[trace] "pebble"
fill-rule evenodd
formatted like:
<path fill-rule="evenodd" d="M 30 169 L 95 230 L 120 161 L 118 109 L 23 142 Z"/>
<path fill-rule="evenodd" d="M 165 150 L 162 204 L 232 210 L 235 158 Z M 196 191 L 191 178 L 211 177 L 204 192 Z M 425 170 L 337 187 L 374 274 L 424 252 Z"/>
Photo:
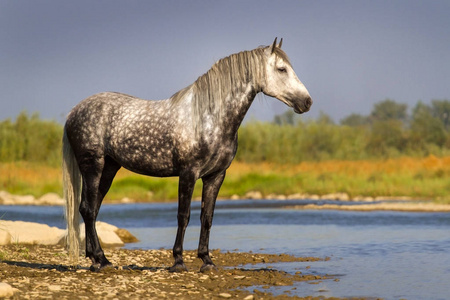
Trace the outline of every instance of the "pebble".
<path fill-rule="evenodd" d="M 227 293 L 221 293 L 220 292 L 219 297 L 223 298 L 227 298 L 225 299 L 230 298 L 232 297 L 231 294 Z"/>
<path fill-rule="evenodd" d="M 48 288 L 48 290 L 52 292 L 56 292 L 61 290 L 61 286 L 59 285 L 49 285 Z"/>
<path fill-rule="evenodd" d="M 186 284 L 181 286 L 187 289 L 191 289 L 195 287 L 195 285 L 193 284 Z"/>
<path fill-rule="evenodd" d="M 0 298 L 12 297 L 14 294 L 14 293 L 18 291 L 18 290 L 12 287 L 8 284 L 3 282 L 0 282 Z"/>
<path fill-rule="evenodd" d="M 204 281 L 208 279 L 209 279 L 209 275 L 204 275 L 200 277 L 199 278 L 200 281 Z"/>
<path fill-rule="evenodd" d="M 254 276 L 243 275 L 240 269 L 230 269 L 220 270 L 216 273 L 205 274 L 194 271 L 170 274 L 167 270 L 167 265 L 171 265 L 172 259 L 170 252 L 152 250 L 148 251 L 109 250 L 112 255 L 117 260 L 113 263 L 119 268 L 106 270 L 103 272 L 93 273 L 87 270 L 91 262 L 87 259 L 83 259 L 78 269 L 72 269 L 76 272 L 55 272 L 55 266 L 47 263 L 54 253 L 63 251 L 59 247 L 51 248 L 37 246 L 30 253 L 29 263 L 38 263 L 44 269 L 28 268 L 12 278 L 10 274 L 16 269 L 11 266 L 5 265 L 5 270 L 0 264 L 0 277 L 7 278 L 11 289 L 20 288 L 19 294 L 21 299 L 48 298 L 57 297 L 77 293 L 87 298 L 114 299 L 139 298 L 144 299 L 173 299 L 179 297 L 187 299 L 208 299 L 215 298 L 224 299 L 237 298 L 247 300 L 252 300 L 267 295 L 265 291 L 255 295 L 244 295 L 243 291 L 233 292 L 234 287 L 252 285 L 255 280 Z M 292 285 L 289 280 L 284 281 L 284 273 L 273 271 L 268 272 L 263 270 L 256 272 L 255 276 L 261 276 L 261 283 L 268 287 L 286 285 Z M 264 259 L 272 261 L 263 255 L 245 254 L 244 258 L 250 261 L 254 258 L 258 260 Z M 142 263 L 146 268 L 141 270 L 129 267 L 130 260 Z M 6 257 L 12 257 L 21 249 L 5 248 Z M 149 263 L 149 253 L 154 253 L 156 263 Z M 164 260 L 155 256 L 163 257 L 168 256 Z M 6 297 L 19 297 L 14 294 Z M 231 253 L 226 255 L 231 256 L 236 254 Z M 274 277 L 271 273 L 279 275 Z M 68 263 L 63 262 L 63 267 Z M 68 256 L 63 258 L 68 260 Z M 195 257 L 192 255 L 187 258 Z"/>

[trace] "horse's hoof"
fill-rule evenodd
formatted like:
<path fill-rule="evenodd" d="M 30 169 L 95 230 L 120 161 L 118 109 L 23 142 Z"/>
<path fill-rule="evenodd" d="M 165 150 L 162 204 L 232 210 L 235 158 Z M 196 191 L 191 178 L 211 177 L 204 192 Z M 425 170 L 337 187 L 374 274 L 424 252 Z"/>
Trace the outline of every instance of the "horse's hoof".
<path fill-rule="evenodd" d="M 184 263 L 180 264 L 175 264 L 171 267 L 169 268 L 169 272 L 178 272 L 176 273 L 183 272 L 187 272 L 188 270 Z"/>
<path fill-rule="evenodd" d="M 111 263 L 109 263 L 101 265 L 100 263 L 95 263 L 97 264 L 92 264 L 89 269 L 90 269 L 90 271 L 94 272 L 98 272 L 102 270 L 107 268 L 111 268 L 113 267 Z"/>
<path fill-rule="evenodd" d="M 201 268 L 200 267 L 200 272 L 205 273 L 215 271 L 219 270 L 218 269 L 214 264 L 203 264 Z"/>

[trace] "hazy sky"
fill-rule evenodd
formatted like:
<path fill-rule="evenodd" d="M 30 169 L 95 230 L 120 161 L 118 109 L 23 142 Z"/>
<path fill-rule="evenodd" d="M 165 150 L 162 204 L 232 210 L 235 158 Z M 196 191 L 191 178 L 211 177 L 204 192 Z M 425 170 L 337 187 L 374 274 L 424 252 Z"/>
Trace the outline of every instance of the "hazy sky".
<path fill-rule="evenodd" d="M 164 99 L 190 84 L 209 69 L 215 61 L 230 54 L 272 43 L 275 37 L 284 37 L 283 48 L 290 58 L 297 75 L 307 87 L 314 101 L 311 111 L 305 117 L 317 117 L 321 110 L 338 120 L 352 113 L 369 114 L 374 103 L 389 98 L 413 106 L 420 100 L 427 102 L 433 99 L 450 99 L 450 1 L 427 0 L 349 1 L 260 1 L 241 0 L 231 1 L 68 1 L 60 0 L 44 1 L 0 0 L 0 119 L 13 118 L 22 111 L 39 112 L 42 117 L 62 121 L 71 108 L 83 99 L 95 93 L 105 91 L 117 91 L 148 99 Z M 264 120 L 272 120 L 274 114 L 283 112 L 289 108 L 275 99 L 259 96 L 253 104 L 248 117 Z"/>

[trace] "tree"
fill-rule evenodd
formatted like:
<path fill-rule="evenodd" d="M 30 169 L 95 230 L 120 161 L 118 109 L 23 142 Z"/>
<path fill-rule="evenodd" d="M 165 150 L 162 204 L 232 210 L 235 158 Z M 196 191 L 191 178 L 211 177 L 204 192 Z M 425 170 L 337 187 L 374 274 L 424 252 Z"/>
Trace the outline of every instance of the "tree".
<path fill-rule="evenodd" d="M 406 146 L 406 140 L 404 136 L 404 132 L 403 127 L 400 120 L 392 120 L 378 121 L 373 124 L 371 132 L 369 136 L 369 140 L 366 146 L 366 150 L 371 154 L 377 156 L 390 156 L 390 152 L 391 154 L 393 149 L 395 153 L 403 150 Z"/>
<path fill-rule="evenodd" d="M 443 146 L 446 140 L 446 135 L 445 128 L 444 124 L 440 118 L 434 116 L 433 111 L 437 112 L 431 107 L 419 101 L 415 107 L 414 106 L 411 124 L 411 140 L 416 148 L 418 146 L 424 148 L 426 144 L 434 144 L 438 146 Z"/>
<path fill-rule="evenodd" d="M 407 105 L 398 103 L 390 99 L 386 99 L 386 100 L 376 103 L 373 108 L 370 116 L 373 121 L 379 121 L 398 120 L 404 122 L 407 120 Z"/>
<path fill-rule="evenodd" d="M 369 124 L 370 121 L 368 117 L 358 114 L 353 113 L 341 120 L 340 123 L 342 125 L 353 127 L 363 126 Z"/>
<path fill-rule="evenodd" d="M 434 117 L 440 119 L 443 124 L 446 130 L 450 130 L 450 101 L 448 100 L 432 100 L 431 103 L 431 113 Z"/>
<path fill-rule="evenodd" d="M 278 125 L 295 125 L 296 121 L 296 116 L 293 110 L 287 110 L 287 111 L 281 114 L 275 116 L 273 122 Z"/>

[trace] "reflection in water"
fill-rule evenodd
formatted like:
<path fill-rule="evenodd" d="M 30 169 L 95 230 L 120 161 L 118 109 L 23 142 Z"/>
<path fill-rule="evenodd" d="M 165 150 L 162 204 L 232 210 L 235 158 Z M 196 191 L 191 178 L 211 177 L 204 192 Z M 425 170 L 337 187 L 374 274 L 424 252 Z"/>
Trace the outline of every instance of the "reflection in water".
<path fill-rule="evenodd" d="M 303 201 L 218 201 L 211 234 L 210 247 L 225 250 L 232 250 L 274 253 L 286 253 L 303 256 L 331 257 L 328 261 L 297 263 L 271 264 L 272 267 L 294 273 L 298 271 L 304 273 L 331 274 L 340 281 L 324 280 L 317 284 L 298 283 L 295 290 L 290 287 L 277 287 L 270 291 L 283 294 L 287 288 L 291 295 L 305 296 L 310 295 L 332 297 L 380 297 L 386 299 L 449 299 L 448 282 L 450 282 L 450 213 L 365 212 L 315 211 L 292 210 L 280 207 L 309 203 Z M 148 204 L 104 205 L 101 209 L 99 219 L 122 228 L 126 228 L 140 239 L 140 243 L 127 245 L 128 248 L 142 248 L 147 249 L 172 248 L 176 232 L 176 204 Z M 65 227 L 62 207 L 12 207 L 0 206 L 0 215 L 3 219 L 32 221 L 46 223 L 53 226 Z M 191 222 L 186 234 L 185 249 L 197 249 L 199 230 L 199 203 L 193 203 Z"/>

